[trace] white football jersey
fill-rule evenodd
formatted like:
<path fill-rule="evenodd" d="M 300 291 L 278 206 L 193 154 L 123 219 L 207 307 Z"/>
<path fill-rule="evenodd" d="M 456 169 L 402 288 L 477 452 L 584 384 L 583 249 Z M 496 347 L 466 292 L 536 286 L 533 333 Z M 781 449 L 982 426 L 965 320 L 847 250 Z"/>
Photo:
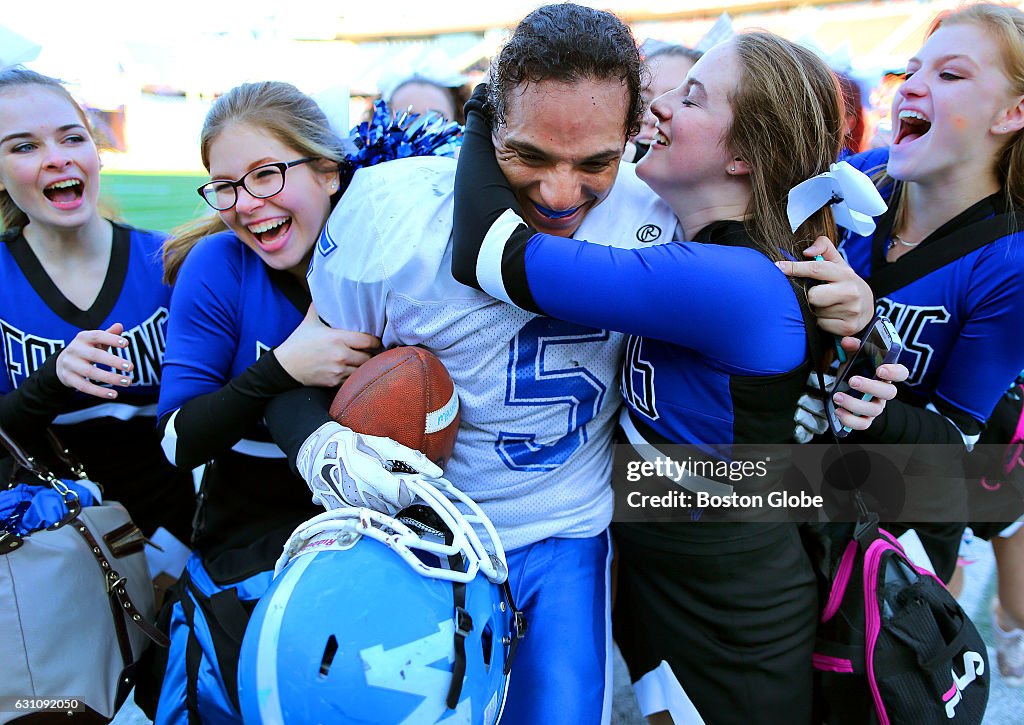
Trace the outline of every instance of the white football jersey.
<path fill-rule="evenodd" d="M 451 275 L 453 191 L 456 162 L 449 158 L 419 157 L 391 162 L 358 171 L 321 235 L 309 273 L 310 290 L 319 316 L 332 327 L 366 332 L 381 337 L 385 346 L 420 345 L 438 354 L 457 384 L 461 407 L 461 427 L 445 476 L 480 505 L 495 524 L 507 549 L 515 549 L 551 536 L 580 537 L 597 535 L 609 525 L 612 509 L 610 440 L 621 398 L 617 383 L 625 336 L 533 315 L 459 283 Z M 610 197 L 590 211 L 575 237 L 625 246 L 677 238 L 677 221 L 669 208 L 635 176 L 633 164 L 623 164 Z"/>

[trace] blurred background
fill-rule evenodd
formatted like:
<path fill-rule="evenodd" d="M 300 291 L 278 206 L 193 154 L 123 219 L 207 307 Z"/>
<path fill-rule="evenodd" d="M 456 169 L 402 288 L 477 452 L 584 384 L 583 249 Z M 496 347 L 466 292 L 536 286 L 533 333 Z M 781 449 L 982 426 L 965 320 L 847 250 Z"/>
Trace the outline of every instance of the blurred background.
<path fill-rule="evenodd" d="M 104 191 L 128 223 L 166 231 L 202 211 L 194 188 L 206 179 L 198 153 L 198 133 L 209 104 L 220 94 L 243 81 L 284 80 L 319 98 L 339 132 L 362 120 L 373 99 L 392 94 L 403 79 L 417 77 L 448 86 L 469 88 L 483 76 L 491 57 L 516 21 L 541 3 L 536 0 L 504 0 L 500 3 L 459 3 L 454 13 L 451 4 L 404 0 L 379 3 L 360 1 L 250 0 L 244 3 L 186 0 L 171 3 L 105 2 L 87 4 L 53 0 L 45 3 L 6 3 L 0 21 L 0 66 L 18 63 L 63 80 L 92 116 L 104 144 Z M 880 123 L 884 133 L 888 90 L 884 89 L 887 71 L 899 70 L 920 43 L 930 18 L 957 0 L 899 0 L 892 2 L 761 2 L 751 1 L 689 2 L 678 0 L 582 0 L 583 4 L 613 10 L 630 23 L 639 42 L 702 46 L 747 28 L 764 28 L 816 48 L 836 70 L 849 73 L 859 87 L 866 114 L 866 140 Z"/>

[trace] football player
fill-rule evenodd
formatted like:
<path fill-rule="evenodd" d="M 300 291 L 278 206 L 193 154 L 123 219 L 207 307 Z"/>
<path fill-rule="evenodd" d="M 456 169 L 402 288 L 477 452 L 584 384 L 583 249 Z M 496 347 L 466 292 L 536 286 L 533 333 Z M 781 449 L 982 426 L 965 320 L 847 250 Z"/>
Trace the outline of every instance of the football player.
<path fill-rule="evenodd" d="M 320 238 L 308 276 L 317 313 L 332 326 L 378 334 L 386 345 L 423 345 L 439 355 L 458 385 L 463 414 L 457 446 L 444 475 L 481 505 L 496 526 L 507 551 L 513 595 L 530 623 L 511 674 L 505 722 L 608 722 L 611 702 L 610 545 L 607 529 L 612 513 L 611 438 L 621 398 L 617 384 L 625 336 L 592 326 L 567 323 L 523 311 L 458 283 L 450 274 L 455 162 L 412 158 L 358 172 Z M 492 65 L 502 139 L 496 155 L 532 226 L 547 233 L 637 246 L 676 239 L 679 226 L 671 209 L 638 180 L 632 164 L 619 164 L 627 138 L 637 130 L 643 114 L 641 60 L 630 30 L 613 14 L 568 3 L 541 7 L 522 20 Z M 305 390 L 281 395 L 268 405 L 265 417 L 277 442 L 296 460 L 299 472 L 314 491 L 332 487 L 321 471 L 333 458 L 332 440 L 341 427 L 329 420 L 330 391 Z M 870 304 L 849 306 L 850 320 L 870 314 Z"/>
<path fill-rule="evenodd" d="M 708 462 L 753 464 L 742 444 L 786 444 L 792 436 L 791 422 L 807 377 L 819 357 L 807 292 L 782 275 L 773 262 L 796 257 L 815 240 L 837 237 L 833 216 L 848 221 L 852 185 L 859 182 L 871 203 L 852 210 L 876 212 L 885 206 L 867 178 L 846 166 L 833 169 L 843 138 L 842 106 L 833 73 L 814 53 L 770 33 L 744 33 L 709 50 L 691 69 L 684 84 L 655 100 L 651 109 L 657 120 L 652 149 L 637 166 L 637 174 L 674 209 L 687 241 L 637 249 L 612 249 L 547 233 L 526 212 L 530 202 L 501 176 L 503 141 L 500 120 L 489 130 L 484 113 L 498 103 L 473 94 L 457 176 L 453 262 L 455 277 L 525 309 L 582 324 L 603 325 L 631 334 L 621 377 L 626 406 L 620 419 L 625 437 L 639 452 L 631 461 L 649 460 L 651 448 Z M 701 520 L 692 522 L 685 506 L 675 519 L 639 522 L 619 521 L 613 527 L 620 559 L 614 633 L 633 679 L 643 715 L 668 712 L 675 722 L 690 722 L 695 712 L 708 723 L 811 722 L 813 695 L 811 661 L 818 612 L 816 579 L 796 523 L 757 510 L 740 517 L 691 495 Z M 681 488 L 756 501 L 789 484 L 782 470 L 767 468 L 759 475 L 679 481 Z M 851 186 L 838 196 L 826 191 L 803 221 L 794 222 L 784 201 L 808 178 L 827 182 L 833 173 Z M 838 415 L 850 428 L 866 428 L 883 403 L 853 398 Z M 852 385 L 862 392 L 891 398 L 892 384 L 855 377 Z"/>

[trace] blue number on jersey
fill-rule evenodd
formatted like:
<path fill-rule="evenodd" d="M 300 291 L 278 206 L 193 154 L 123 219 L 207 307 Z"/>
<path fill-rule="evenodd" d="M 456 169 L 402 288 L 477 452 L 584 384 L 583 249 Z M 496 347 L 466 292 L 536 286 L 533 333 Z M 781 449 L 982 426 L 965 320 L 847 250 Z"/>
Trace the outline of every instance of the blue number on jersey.
<path fill-rule="evenodd" d="M 652 420 L 658 420 L 660 416 L 657 411 L 654 382 L 654 367 L 650 362 L 643 358 L 643 337 L 630 336 L 627 342 L 624 361 L 621 373 L 620 386 L 625 403 Z"/>
<path fill-rule="evenodd" d="M 545 355 L 551 345 L 575 345 L 591 342 L 608 342 L 609 332 L 542 317 L 538 317 L 524 325 L 510 343 L 506 404 L 514 406 L 568 406 L 566 433 L 551 443 L 538 443 L 536 434 L 500 431 L 496 446 L 498 454 L 510 469 L 520 471 L 551 471 L 563 463 L 587 441 L 586 424 L 596 416 L 604 399 L 606 386 L 586 368 L 576 366 L 560 369 L 548 369 L 545 364 Z"/>
<path fill-rule="evenodd" d="M 317 242 L 317 250 L 321 255 L 326 257 L 330 254 L 337 248 L 337 244 L 330 235 L 329 226 L 325 226 L 320 235 Z M 309 269 L 312 270 L 312 260 L 311 260 Z M 307 269 L 307 277 L 309 273 Z"/>

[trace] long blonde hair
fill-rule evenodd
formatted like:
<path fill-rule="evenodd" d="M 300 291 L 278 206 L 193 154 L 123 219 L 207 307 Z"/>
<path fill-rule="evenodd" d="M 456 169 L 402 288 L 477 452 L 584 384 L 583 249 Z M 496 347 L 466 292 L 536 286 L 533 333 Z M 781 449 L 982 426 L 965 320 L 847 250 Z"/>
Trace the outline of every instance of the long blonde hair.
<path fill-rule="evenodd" d="M 826 207 L 812 215 L 795 233 L 791 230 L 786 211 L 789 190 L 801 182 L 826 171 L 838 156 L 844 137 L 842 94 L 836 78 L 826 64 L 811 51 L 776 35 L 764 32 L 738 34 L 732 41 L 741 64 L 741 79 L 730 101 L 735 119 L 725 139 L 726 146 L 750 167 L 751 198 L 746 217 L 748 230 L 767 256 L 776 261 L 784 259 L 787 253 L 802 260 L 802 251 L 820 234 L 836 240 L 836 229 L 830 208 Z"/>
<path fill-rule="evenodd" d="M 0 96 L 6 91 L 35 86 L 47 89 L 68 102 L 72 106 L 91 138 L 94 138 L 91 125 L 84 111 L 59 80 L 19 66 L 13 66 L 0 71 Z M 5 229 L 21 228 L 29 224 L 29 217 L 16 204 L 6 189 L 0 191 L 0 221 Z"/>
<path fill-rule="evenodd" d="M 330 128 L 327 118 L 315 101 L 292 85 L 284 82 L 260 82 L 243 84 L 232 89 L 215 101 L 205 119 L 200 138 L 202 163 L 208 172 L 210 168 L 210 147 L 220 134 L 234 124 L 244 124 L 268 133 L 303 156 L 316 157 L 323 160 L 327 168 L 336 168 L 345 155 L 340 141 Z M 175 230 L 164 246 L 164 281 L 169 284 L 173 283 L 186 256 L 200 239 L 227 228 L 218 214 L 191 222 Z"/>
<path fill-rule="evenodd" d="M 989 3 L 977 3 L 939 14 L 933 21 L 926 34 L 926 38 L 930 37 L 942 26 L 973 24 L 978 26 L 997 42 L 1003 66 L 1003 71 L 1010 83 L 1012 94 L 1016 96 L 1024 95 L 1024 13 L 1019 8 Z M 1017 131 L 1010 135 L 996 162 L 997 179 L 1004 196 L 1006 207 L 1024 208 L 1024 133 Z M 904 184 L 894 179 L 883 171 L 873 177 L 877 186 L 881 187 L 895 183 L 895 189 L 890 206 L 894 208 L 894 230 L 901 229 L 906 216 Z"/>

